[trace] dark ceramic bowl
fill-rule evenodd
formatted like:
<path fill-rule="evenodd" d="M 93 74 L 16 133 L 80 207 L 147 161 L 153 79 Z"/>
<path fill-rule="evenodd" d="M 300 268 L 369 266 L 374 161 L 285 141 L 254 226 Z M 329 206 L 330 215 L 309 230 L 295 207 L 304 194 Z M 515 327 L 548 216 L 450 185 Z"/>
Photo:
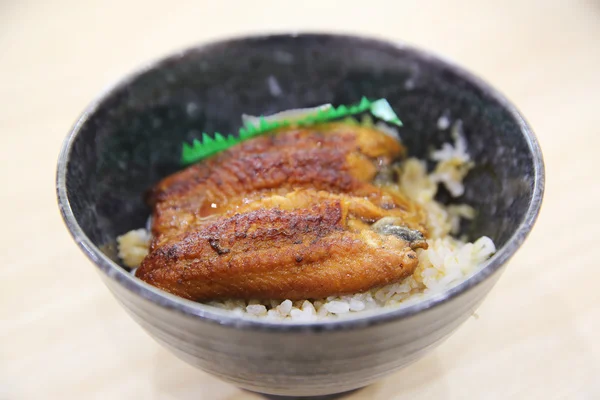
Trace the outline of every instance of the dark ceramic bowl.
<path fill-rule="evenodd" d="M 89 106 L 67 137 L 58 161 L 57 186 L 59 205 L 67 226 L 79 246 L 101 271 L 100 276 L 126 310 L 149 334 L 183 360 L 243 388 L 264 393 L 301 396 L 335 393 L 362 387 L 418 359 L 438 345 L 472 314 L 498 279 L 507 262 L 524 241 L 538 215 L 544 187 L 544 170 L 541 152 L 533 132 L 512 104 L 495 90 L 466 71 L 429 54 L 400 44 L 356 37 L 319 34 L 246 37 L 195 47 L 148 65 L 121 81 Z M 462 120 L 470 152 L 478 167 L 467 177 L 464 201 L 478 209 L 478 217 L 465 231 L 472 239 L 485 234 L 493 239 L 499 249 L 482 270 L 463 283 L 432 299 L 387 313 L 350 320 L 301 324 L 275 324 L 232 317 L 206 306 L 174 297 L 138 280 L 121 268 L 115 253 L 115 236 L 144 225 L 149 211 L 142 201 L 142 193 L 159 179 L 179 169 L 180 145 L 204 132 L 234 132 L 239 126 L 241 113 L 266 114 L 290 108 L 357 102 L 362 97 L 387 98 L 406 126 L 400 132 L 411 153 L 424 158 L 430 149 L 448 141 L 449 133 L 436 127 L 440 115 Z"/>

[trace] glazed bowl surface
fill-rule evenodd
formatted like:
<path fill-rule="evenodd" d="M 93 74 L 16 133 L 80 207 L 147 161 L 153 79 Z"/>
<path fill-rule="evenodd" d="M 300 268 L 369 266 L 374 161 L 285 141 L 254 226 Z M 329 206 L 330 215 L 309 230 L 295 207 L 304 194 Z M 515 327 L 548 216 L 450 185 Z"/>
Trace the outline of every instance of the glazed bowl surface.
<path fill-rule="evenodd" d="M 472 314 L 499 278 L 508 261 L 530 233 L 540 208 L 544 185 L 544 169 L 541 151 L 532 131 L 515 107 L 493 88 L 461 68 L 425 52 L 400 44 L 359 37 L 323 34 L 286 35 L 282 34 L 229 39 L 188 49 L 142 67 L 105 92 L 84 111 L 64 142 L 58 163 L 57 188 L 59 206 L 72 237 L 100 271 L 100 276 L 124 308 L 149 334 L 183 360 L 236 385 L 256 392 L 292 396 L 313 396 L 347 391 L 366 385 L 414 361 L 441 343 Z M 236 132 L 243 113 L 257 115 L 326 103 L 343 104 L 357 102 L 362 97 L 387 99 L 405 124 L 400 134 L 411 155 L 425 159 L 431 150 L 450 140 L 449 131 L 438 126 L 440 118 L 461 122 L 475 167 L 465 180 L 465 195 L 460 199 L 477 209 L 477 218 L 462 231 L 471 239 L 484 235 L 493 238 L 498 251 L 479 272 L 452 289 L 420 303 L 381 314 L 346 320 L 305 323 L 270 323 L 234 317 L 210 307 L 172 296 L 137 279 L 120 266 L 116 250 L 116 236 L 144 225 L 150 211 L 143 201 L 143 193 L 161 178 L 180 169 L 181 143 L 198 137 L 203 132 Z"/>

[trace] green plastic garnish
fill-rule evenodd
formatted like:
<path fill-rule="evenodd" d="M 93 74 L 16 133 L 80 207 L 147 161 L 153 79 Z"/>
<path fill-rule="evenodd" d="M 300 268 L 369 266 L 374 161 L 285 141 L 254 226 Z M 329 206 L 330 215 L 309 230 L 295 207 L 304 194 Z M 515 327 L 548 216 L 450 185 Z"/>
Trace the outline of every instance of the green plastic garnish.
<path fill-rule="evenodd" d="M 346 119 L 351 116 L 369 111 L 373 116 L 385 122 L 398 126 L 403 125 L 385 98 L 370 102 L 364 96 L 358 104 L 324 108 L 296 120 L 268 120 L 264 117 L 260 117 L 257 123 L 248 122 L 241 128 L 237 136 L 231 135 L 224 136 L 219 133 L 215 133 L 214 138 L 203 132 L 201 140 L 195 139 L 191 145 L 187 143 L 183 143 L 181 162 L 185 165 L 192 164 L 236 145 L 244 141 L 283 127 L 294 126 L 307 126 L 339 119 Z"/>

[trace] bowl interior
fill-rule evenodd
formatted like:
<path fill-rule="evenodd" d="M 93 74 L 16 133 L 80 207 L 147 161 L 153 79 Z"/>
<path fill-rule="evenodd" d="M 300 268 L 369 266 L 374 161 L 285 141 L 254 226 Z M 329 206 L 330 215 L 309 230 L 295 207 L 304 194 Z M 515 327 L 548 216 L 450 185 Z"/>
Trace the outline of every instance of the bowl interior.
<path fill-rule="evenodd" d="M 68 158 L 66 174 L 67 197 L 77 222 L 90 240 L 117 263 L 115 238 L 126 231 L 143 226 L 150 211 L 143 201 L 143 193 L 162 177 L 180 169 L 179 161 L 182 142 L 197 138 L 203 132 L 236 132 L 240 125 L 241 113 L 268 114 L 287 109 L 329 103 L 337 104 L 357 102 L 363 96 L 370 98 L 387 98 L 403 122 L 401 136 L 411 155 L 425 159 L 432 149 L 452 140 L 449 129 L 440 129 L 437 122 L 443 116 L 453 122 L 461 120 L 469 152 L 476 165 L 465 181 L 466 193 L 456 201 L 472 204 L 478 211 L 476 219 L 464 227 L 464 232 L 472 239 L 486 234 L 501 248 L 525 219 L 533 196 L 537 162 L 532 154 L 532 139 L 523 134 L 523 121 L 497 94 L 464 73 L 447 64 L 415 50 L 378 41 L 341 36 L 316 35 L 256 37 L 222 42 L 190 50 L 163 60 L 128 78 L 96 103 L 79 122 Z"/>

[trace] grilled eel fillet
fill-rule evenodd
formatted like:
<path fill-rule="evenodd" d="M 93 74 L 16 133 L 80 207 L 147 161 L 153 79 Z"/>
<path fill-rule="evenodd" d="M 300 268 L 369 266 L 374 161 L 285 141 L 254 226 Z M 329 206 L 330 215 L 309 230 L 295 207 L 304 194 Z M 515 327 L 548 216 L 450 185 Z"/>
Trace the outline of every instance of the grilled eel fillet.
<path fill-rule="evenodd" d="M 426 248 L 425 215 L 419 207 L 393 188 L 374 184 L 375 177 L 405 153 L 398 141 L 375 129 L 336 123 L 331 123 L 302 129 L 288 129 L 246 141 L 222 153 L 165 178 L 151 190 L 147 200 L 153 209 L 152 240 L 150 252 L 136 272 L 137 277 L 161 289 L 190 300 L 203 301 L 230 298 L 257 299 L 312 299 L 359 292 L 398 281 L 412 274 L 418 263 L 415 248 Z"/>

